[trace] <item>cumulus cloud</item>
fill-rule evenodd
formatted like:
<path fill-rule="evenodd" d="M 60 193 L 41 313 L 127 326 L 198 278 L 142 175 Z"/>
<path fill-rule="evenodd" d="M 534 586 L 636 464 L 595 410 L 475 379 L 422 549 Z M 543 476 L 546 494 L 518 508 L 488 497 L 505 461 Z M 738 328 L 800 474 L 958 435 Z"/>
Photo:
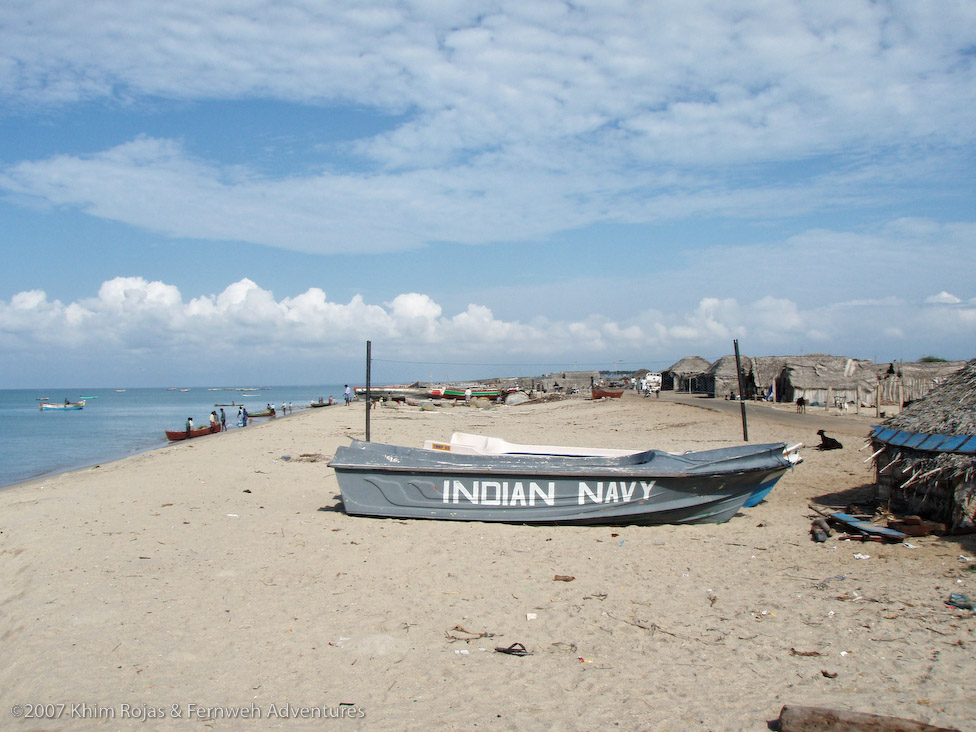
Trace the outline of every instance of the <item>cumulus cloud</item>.
<path fill-rule="evenodd" d="M 538 317 L 531 322 L 501 320 L 486 306 L 474 304 L 455 314 L 446 313 L 429 295 L 405 292 L 388 303 L 373 306 L 357 295 L 345 303 L 331 302 L 324 291 L 315 287 L 294 297 L 277 298 L 249 278 L 230 284 L 220 293 L 186 299 L 174 286 L 130 276 L 104 282 L 95 296 L 64 304 L 36 290 L 19 293 L 0 303 L 0 340 L 8 349 L 25 352 L 55 348 L 61 359 L 108 349 L 117 355 L 175 364 L 189 355 L 200 361 L 258 349 L 281 359 L 347 358 L 370 339 L 382 347 L 385 354 L 418 363 L 452 361 L 463 363 L 575 362 L 678 357 L 695 353 L 715 357 L 730 351 L 733 337 L 745 340 L 751 353 L 794 353 L 827 345 L 849 355 L 864 356 L 867 344 L 881 331 L 901 347 L 925 349 L 931 335 L 964 337 L 976 328 L 976 303 L 934 301 L 917 303 L 894 298 L 836 303 L 806 310 L 787 299 L 764 297 L 749 302 L 730 298 L 704 298 L 689 312 L 644 311 L 622 321 L 595 314 L 583 319 L 561 321 Z"/>
<path fill-rule="evenodd" d="M 957 304 L 962 302 L 961 299 L 943 290 L 938 294 L 930 296 L 925 299 L 925 302 L 929 304 Z"/>

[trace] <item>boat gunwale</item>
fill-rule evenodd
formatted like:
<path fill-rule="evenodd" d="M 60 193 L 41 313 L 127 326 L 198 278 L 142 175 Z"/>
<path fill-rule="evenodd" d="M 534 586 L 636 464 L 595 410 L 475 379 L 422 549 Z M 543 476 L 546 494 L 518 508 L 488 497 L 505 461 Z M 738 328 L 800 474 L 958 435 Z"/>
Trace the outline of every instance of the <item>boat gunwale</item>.
<path fill-rule="evenodd" d="M 773 473 L 789 470 L 793 465 L 783 454 L 786 443 L 769 443 L 747 446 L 755 449 L 743 455 L 690 466 L 689 470 L 660 470 L 653 459 L 660 455 L 664 461 L 678 462 L 683 456 L 652 449 L 631 455 L 606 458 L 587 456 L 511 455 L 473 455 L 437 452 L 428 455 L 426 450 L 357 441 L 351 445 L 340 447 L 328 465 L 336 471 L 353 472 L 411 473 L 428 475 L 501 476 L 521 476 L 528 481 L 533 476 L 562 479 L 644 479 L 669 480 L 723 478 L 766 472 Z M 763 455 L 776 459 L 776 464 L 735 467 L 737 461 Z M 354 461 L 339 456 L 346 450 L 369 456 L 373 459 Z M 407 458 L 404 462 L 394 462 L 391 457 Z M 651 459 L 636 459 L 652 453 Z M 383 451 L 384 446 L 394 448 L 391 452 Z M 506 466 L 500 458 L 508 459 L 511 463 Z M 606 463 L 619 460 L 619 464 Z M 729 448 L 715 448 L 719 451 Z"/>

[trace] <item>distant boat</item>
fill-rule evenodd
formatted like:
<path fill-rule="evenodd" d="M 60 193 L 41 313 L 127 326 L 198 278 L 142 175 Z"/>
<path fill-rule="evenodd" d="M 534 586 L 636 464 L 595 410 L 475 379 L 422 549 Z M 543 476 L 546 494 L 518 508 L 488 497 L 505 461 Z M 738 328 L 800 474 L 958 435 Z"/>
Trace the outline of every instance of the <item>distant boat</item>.
<path fill-rule="evenodd" d="M 49 402 L 42 402 L 38 405 L 42 411 L 47 410 L 59 410 L 63 411 L 68 410 L 81 410 L 85 405 L 85 401 L 84 400 L 77 402 L 65 402 L 61 403 Z"/>
<path fill-rule="evenodd" d="M 617 389 L 605 388 L 597 386 L 593 386 L 591 389 L 591 399 L 610 398 L 621 398 L 623 393 L 624 389 Z"/>
<path fill-rule="evenodd" d="M 214 423 L 213 425 L 209 425 L 191 430 L 186 430 L 174 431 L 166 430 L 165 433 L 169 441 L 178 441 L 203 436 L 209 434 L 220 433 L 221 427 L 219 423 Z"/>
<path fill-rule="evenodd" d="M 117 393 L 123 393 L 127 390 L 125 389 L 115 389 L 114 391 Z"/>

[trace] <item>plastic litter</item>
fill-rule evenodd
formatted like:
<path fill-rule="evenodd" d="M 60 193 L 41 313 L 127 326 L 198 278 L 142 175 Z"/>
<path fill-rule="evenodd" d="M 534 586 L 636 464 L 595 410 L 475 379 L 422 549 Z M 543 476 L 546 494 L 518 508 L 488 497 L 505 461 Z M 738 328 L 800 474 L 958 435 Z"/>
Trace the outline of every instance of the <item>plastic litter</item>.
<path fill-rule="evenodd" d="M 976 603 L 970 600 L 967 595 L 960 593 L 951 593 L 948 600 L 944 601 L 946 605 L 966 610 L 976 611 Z"/>

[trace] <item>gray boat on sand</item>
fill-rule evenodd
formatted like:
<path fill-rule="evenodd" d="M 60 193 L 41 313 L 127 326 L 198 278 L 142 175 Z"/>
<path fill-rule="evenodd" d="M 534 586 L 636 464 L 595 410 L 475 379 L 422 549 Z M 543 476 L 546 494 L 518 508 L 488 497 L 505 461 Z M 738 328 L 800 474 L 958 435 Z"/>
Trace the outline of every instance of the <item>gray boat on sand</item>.
<path fill-rule="evenodd" d="M 339 448 L 329 466 L 335 470 L 346 514 L 394 518 L 418 518 L 517 523 L 574 524 L 651 524 L 718 523 L 730 520 L 756 491 L 770 489 L 798 459 L 783 443 L 736 446 L 677 455 L 656 450 L 613 456 L 591 456 L 505 454 L 499 455 L 460 454 L 353 440 L 350 446 Z"/>

